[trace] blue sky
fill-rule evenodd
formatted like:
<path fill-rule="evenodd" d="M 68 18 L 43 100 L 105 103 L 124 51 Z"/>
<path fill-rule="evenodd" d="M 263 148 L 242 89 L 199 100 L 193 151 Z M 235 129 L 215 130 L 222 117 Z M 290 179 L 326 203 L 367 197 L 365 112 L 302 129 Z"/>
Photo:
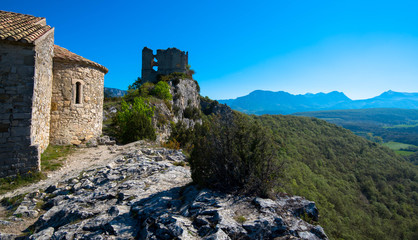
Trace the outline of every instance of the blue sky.
<path fill-rule="evenodd" d="M 399 0 L 395 1 L 320 0 L 232 1 L 203 0 L 195 1 L 109 1 L 103 0 L 43 1 L 1 0 L 0 9 L 33 15 L 46 18 L 48 24 L 55 28 L 55 43 L 109 68 L 109 72 L 105 77 L 105 86 L 126 89 L 141 73 L 141 52 L 144 45 L 154 50 L 175 47 L 189 52 L 189 63 L 196 72 L 195 78 L 201 86 L 201 94 L 216 99 L 236 98 L 257 89 L 289 92 L 295 94 L 340 91 L 353 99 L 371 98 L 387 90 L 406 92 L 418 92 L 418 1 Z"/>

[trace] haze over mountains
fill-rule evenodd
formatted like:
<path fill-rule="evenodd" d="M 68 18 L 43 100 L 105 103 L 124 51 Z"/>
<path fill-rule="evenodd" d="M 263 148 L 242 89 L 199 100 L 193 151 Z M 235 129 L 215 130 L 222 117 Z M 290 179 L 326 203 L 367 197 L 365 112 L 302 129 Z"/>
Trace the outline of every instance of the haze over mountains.
<path fill-rule="evenodd" d="M 222 100 L 218 100 L 219 102 L 227 105 L 236 110 L 249 114 L 254 114 L 258 115 L 267 114 L 289 114 L 301 112 L 327 110 L 348 109 L 384 108 L 393 108 L 418 109 L 418 93 L 411 93 L 395 92 L 390 90 L 381 94 L 373 98 L 361 100 L 353 100 L 347 97 L 344 93 L 335 91 L 328 93 L 321 93 L 313 94 L 309 93 L 302 95 L 295 95 L 282 91 L 277 92 L 260 90 L 256 90 L 245 96 L 239 97 L 235 99 Z"/>

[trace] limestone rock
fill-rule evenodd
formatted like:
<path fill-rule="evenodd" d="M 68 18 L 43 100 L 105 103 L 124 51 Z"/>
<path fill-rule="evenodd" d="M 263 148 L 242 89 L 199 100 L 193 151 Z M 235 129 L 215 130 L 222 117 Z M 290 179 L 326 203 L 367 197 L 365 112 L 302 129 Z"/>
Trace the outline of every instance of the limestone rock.
<path fill-rule="evenodd" d="M 54 233 L 54 228 L 52 227 L 50 227 L 46 229 L 37 233 L 32 235 L 29 239 L 32 240 L 47 240 L 51 239 L 51 238 Z"/>
<path fill-rule="evenodd" d="M 197 123 L 201 123 L 200 117 L 191 115 L 189 114 L 194 113 L 194 109 L 199 109 L 200 107 L 199 94 L 197 82 L 191 79 L 177 79 L 169 82 L 171 89 L 170 89 L 173 99 L 170 103 L 172 105 L 170 110 L 165 103 L 158 103 L 154 104 L 155 110 L 155 114 L 152 120 L 157 133 L 157 142 L 163 142 L 167 140 L 171 133 L 171 123 L 165 119 L 171 119 L 175 123 L 182 122 L 187 128 L 192 127 Z"/>
<path fill-rule="evenodd" d="M 44 194 L 32 194 L 25 198 L 20 207 L 29 206 L 39 200 L 43 200 L 45 213 L 30 227 L 34 232 L 29 239 L 225 239 L 328 239 L 321 227 L 307 223 L 297 216 L 307 213 L 317 217 L 315 204 L 301 197 L 279 196 L 275 200 L 233 195 L 204 189 L 198 189 L 191 184 L 190 169 L 173 165 L 174 161 L 186 161 L 185 156 L 180 151 L 161 148 L 143 148 L 124 152 L 122 157 L 115 157 L 114 162 L 106 166 L 85 172 L 76 178 L 61 182 L 47 188 Z"/>

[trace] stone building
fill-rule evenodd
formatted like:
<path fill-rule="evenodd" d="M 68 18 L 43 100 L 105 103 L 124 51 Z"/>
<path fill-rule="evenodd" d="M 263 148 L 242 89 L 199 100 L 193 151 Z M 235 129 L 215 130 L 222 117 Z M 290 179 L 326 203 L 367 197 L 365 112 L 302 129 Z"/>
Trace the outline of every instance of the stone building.
<path fill-rule="evenodd" d="M 18 13 L 0 11 L 0 178 L 40 170 L 40 155 L 50 143 L 57 144 L 63 144 L 80 143 L 101 134 L 104 76 L 108 71 L 105 67 L 84 58 L 54 44 L 54 29 L 46 24 L 46 19 Z"/>
<path fill-rule="evenodd" d="M 156 55 L 154 55 L 152 50 L 146 47 L 142 51 L 142 77 L 143 82 L 155 82 L 158 75 L 165 75 L 176 72 L 183 73 L 188 73 L 188 53 L 180 50 L 176 48 L 169 48 L 165 50 L 158 49 Z"/>

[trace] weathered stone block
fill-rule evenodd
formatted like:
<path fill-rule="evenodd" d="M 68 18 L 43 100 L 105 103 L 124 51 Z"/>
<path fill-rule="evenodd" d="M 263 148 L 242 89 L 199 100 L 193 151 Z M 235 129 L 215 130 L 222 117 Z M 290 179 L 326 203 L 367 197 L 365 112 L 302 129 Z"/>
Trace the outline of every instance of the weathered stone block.
<path fill-rule="evenodd" d="M 0 133 L 8 132 L 9 130 L 10 124 L 5 124 L 1 123 L 0 126 Z"/>
<path fill-rule="evenodd" d="M 15 113 L 12 115 L 13 119 L 18 119 L 16 120 L 23 119 L 30 119 L 31 117 L 31 113 Z"/>
<path fill-rule="evenodd" d="M 16 137 L 17 136 L 25 136 L 30 135 L 30 128 L 26 127 L 15 127 L 11 129 L 11 135 Z"/>

